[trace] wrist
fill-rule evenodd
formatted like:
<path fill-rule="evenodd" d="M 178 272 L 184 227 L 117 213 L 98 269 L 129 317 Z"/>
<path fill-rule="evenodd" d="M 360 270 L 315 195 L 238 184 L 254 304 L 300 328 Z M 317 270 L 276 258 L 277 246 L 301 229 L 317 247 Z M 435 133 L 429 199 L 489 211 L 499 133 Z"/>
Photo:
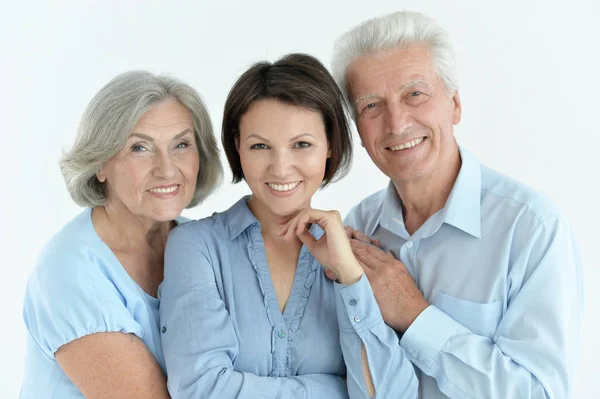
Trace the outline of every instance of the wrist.
<path fill-rule="evenodd" d="M 351 285 L 359 281 L 364 273 L 364 271 L 360 265 L 356 262 L 352 262 L 351 264 L 344 266 L 346 267 L 339 268 L 336 272 L 337 277 L 339 282 L 344 285 Z"/>

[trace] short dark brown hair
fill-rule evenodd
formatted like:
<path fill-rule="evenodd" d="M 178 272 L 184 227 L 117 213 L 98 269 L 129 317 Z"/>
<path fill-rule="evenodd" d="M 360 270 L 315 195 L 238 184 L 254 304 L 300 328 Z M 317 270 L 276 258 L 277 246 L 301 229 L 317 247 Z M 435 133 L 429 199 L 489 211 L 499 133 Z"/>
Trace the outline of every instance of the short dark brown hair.
<path fill-rule="evenodd" d="M 236 82 L 230 91 L 225 103 L 221 139 L 233 176 L 233 183 L 240 182 L 244 177 L 240 159 L 236 143 L 240 135 L 239 127 L 242 116 L 253 102 L 264 99 L 275 99 L 285 103 L 310 109 L 319 112 L 322 116 L 331 155 L 327 160 L 322 186 L 339 179 L 348 173 L 352 157 L 352 138 L 344 105 L 344 98 L 333 78 L 320 61 L 306 54 L 294 53 L 285 56 L 273 63 L 267 62 L 259 62 L 250 67 Z"/>

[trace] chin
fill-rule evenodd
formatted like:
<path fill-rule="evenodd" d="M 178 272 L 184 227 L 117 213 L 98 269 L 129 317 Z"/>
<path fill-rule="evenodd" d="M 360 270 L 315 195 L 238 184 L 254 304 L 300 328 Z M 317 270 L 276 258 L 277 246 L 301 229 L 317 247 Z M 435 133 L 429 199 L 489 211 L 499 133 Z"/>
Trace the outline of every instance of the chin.
<path fill-rule="evenodd" d="M 148 214 L 148 217 L 158 222 L 165 222 L 174 220 L 182 214 L 183 208 L 179 207 L 174 207 L 168 208 L 158 210 L 154 210 Z"/>
<path fill-rule="evenodd" d="M 282 217 L 288 216 L 293 214 L 305 208 L 304 202 L 295 201 L 291 201 L 287 204 L 279 203 L 273 203 L 272 201 L 269 207 L 271 212 L 276 215 Z"/>

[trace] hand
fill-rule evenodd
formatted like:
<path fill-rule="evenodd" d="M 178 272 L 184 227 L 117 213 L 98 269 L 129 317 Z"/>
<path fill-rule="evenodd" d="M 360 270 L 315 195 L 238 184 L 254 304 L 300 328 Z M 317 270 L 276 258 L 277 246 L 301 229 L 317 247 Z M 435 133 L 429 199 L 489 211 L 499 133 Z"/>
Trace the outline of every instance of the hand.
<path fill-rule="evenodd" d="M 288 221 L 283 221 L 285 225 L 279 235 L 289 238 L 297 236 L 320 264 L 333 272 L 341 283 L 348 285 L 357 282 L 364 272 L 354 256 L 348 239 L 346 235 L 340 214 L 336 211 L 325 211 L 308 208 L 303 210 Z M 307 225 L 314 223 L 318 224 L 325 232 L 317 241 L 307 229 Z"/>
<path fill-rule="evenodd" d="M 395 258 L 390 252 L 386 253 L 379 248 L 353 238 L 350 242 L 353 253 L 366 273 L 385 322 L 395 330 L 401 332 L 405 332 L 417 317 L 429 304 L 425 299 L 408 272 L 404 264 Z"/>
<path fill-rule="evenodd" d="M 353 228 L 349 226 L 345 226 L 345 230 L 347 235 L 349 239 L 356 239 L 360 241 L 364 242 L 368 244 L 375 245 L 376 247 L 381 248 L 380 240 L 376 239 L 371 239 L 371 238 L 360 231 Z"/>

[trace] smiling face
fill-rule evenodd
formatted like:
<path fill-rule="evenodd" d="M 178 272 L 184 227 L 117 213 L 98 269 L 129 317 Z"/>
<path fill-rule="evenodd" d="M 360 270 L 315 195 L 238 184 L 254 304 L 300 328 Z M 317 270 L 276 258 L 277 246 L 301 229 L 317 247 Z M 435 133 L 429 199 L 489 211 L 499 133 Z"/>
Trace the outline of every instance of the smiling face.
<path fill-rule="evenodd" d="M 378 168 L 396 183 L 404 181 L 413 181 L 428 177 L 446 167 L 448 161 L 458 149 L 453 134 L 453 125 L 460 121 L 461 107 L 458 91 L 449 95 L 443 81 L 436 72 L 430 56 L 426 48 L 422 46 L 409 46 L 368 54 L 358 59 L 350 65 L 347 74 L 351 98 L 354 104 L 355 120 L 363 145 Z"/>
<path fill-rule="evenodd" d="M 253 102 L 240 120 L 238 150 L 245 180 L 253 193 L 249 205 L 255 215 L 287 216 L 310 205 L 311 198 L 322 183 L 329 153 L 325 127 L 320 113 L 309 109 L 284 103 L 274 99 L 264 99 Z"/>
<path fill-rule="evenodd" d="M 129 212 L 137 217 L 157 221 L 169 221 L 175 219 L 190 202 L 195 192 L 199 166 L 199 155 L 195 140 L 193 119 L 189 110 L 175 99 L 170 99 L 152 107 L 146 112 L 133 129 L 123 149 L 116 155 L 107 161 L 97 175 L 98 180 L 105 184 L 107 200 L 106 208 L 118 212 Z"/>

